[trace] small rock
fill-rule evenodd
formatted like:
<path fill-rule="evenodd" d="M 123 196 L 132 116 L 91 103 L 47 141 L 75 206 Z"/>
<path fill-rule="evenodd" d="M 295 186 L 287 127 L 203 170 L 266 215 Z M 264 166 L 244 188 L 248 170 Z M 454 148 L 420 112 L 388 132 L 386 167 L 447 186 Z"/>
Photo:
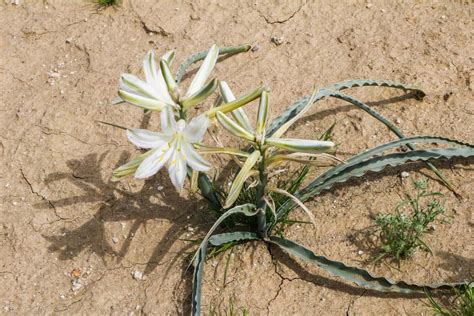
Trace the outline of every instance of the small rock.
<path fill-rule="evenodd" d="M 72 288 L 71 288 L 73 292 L 77 292 L 78 291 L 82 288 L 82 284 L 80 279 L 78 278 L 77 278 L 72 281 Z"/>
<path fill-rule="evenodd" d="M 135 280 L 143 280 L 144 278 L 143 272 L 136 270 L 132 272 L 132 275 Z"/>
<path fill-rule="evenodd" d="M 60 297 L 60 299 L 64 300 L 66 298 L 64 294 L 61 294 Z"/>
<path fill-rule="evenodd" d="M 283 44 L 283 37 L 274 36 L 272 37 L 271 38 L 271 42 L 278 46 L 282 44 Z"/>
<path fill-rule="evenodd" d="M 75 268 L 71 271 L 70 276 L 74 278 L 79 278 L 81 276 L 82 272 L 80 268 Z"/>
<path fill-rule="evenodd" d="M 358 253 L 358 255 L 363 255 L 364 252 L 361 250 L 359 250 Z"/>
<path fill-rule="evenodd" d="M 189 227 L 186 229 L 190 232 L 193 232 L 194 230 L 194 228 L 193 227 Z"/>
<path fill-rule="evenodd" d="M 73 39 L 70 37 L 68 39 L 67 37 L 65 41 L 67 44 L 71 44 Z"/>
<path fill-rule="evenodd" d="M 252 46 L 251 51 L 254 52 L 258 51 L 260 48 L 261 47 L 257 44 L 256 44 Z"/>
<path fill-rule="evenodd" d="M 126 227 L 126 223 L 122 222 L 119 224 L 121 224 L 121 228 L 124 229 Z"/>
<path fill-rule="evenodd" d="M 159 185 L 157 188 L 158 191 L 161 191 L 165 188 L 161 185 Z"/>
<path fill-rule="evenodd" d="M 405 178 L 409 177 L 409 173 L 405 171 L 401 172 L 400 176 L 403 178 Z"/>
<path fill-rule="evenodd" d="M 396 124 L 401 124 L 401 120 L 398 118 L 395 120 Z"/>
<path fill-rule="evenodd" d="M 368 3 L 366 6 L 367 9 L 369 9 L 374 5 L 372 3 Z"/>
<path fill-rule="evenodd" d="M 120 241 L 119 240 L 117 237 L 113 237 L 112 240 L 113 243 L 116 244 Z"/>

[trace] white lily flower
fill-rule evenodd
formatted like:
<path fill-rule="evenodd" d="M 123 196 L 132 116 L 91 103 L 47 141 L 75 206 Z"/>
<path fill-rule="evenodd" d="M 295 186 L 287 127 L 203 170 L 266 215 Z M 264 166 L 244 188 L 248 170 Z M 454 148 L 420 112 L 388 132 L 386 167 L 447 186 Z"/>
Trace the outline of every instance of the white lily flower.
<path fill-rule="evenodd" d="M 141 148 L 150 149 L 146 154 L 144 159 L 139 163 L 134 164 L 136 168 L 135 175 L 136 178 L 147 178 L 152 176 L 158 172 L 162 167 L 166 165 L 173 185 L 179 190 L 182 190 L 187 173 L 187 166 L 196 171 L 207 172 L 210 168 L 210 164 L 200 156 L 192 144 L 201 142 L 209 124 L 209 118 L 204 114 L 196 117 L 187 124 L 183 119 L 176 121 L 173 112 L 170 108 L 164 108 L 161 114 L 161 120 L 162 132 L 154 132 L 142 129 L 131 129 L 127 130 L 128 139 L 135 145 Z M 129 173 L 130 163 L 123 166 L 129 168 L 126 173 L 121 173 L 123 168 L 119 167 L 114 173 L 119 177 Z"/>
<path fill-rule="evenodd" d="M 217 86 L 217 81 L 213 80 L 206 84 L 206 81 L 215 65 L 219 54 L 219 48 L 214 44 L 210 49 L 199 70 L 190 85 L 186 94 L 181 96 L 174 77 L 172 76 L 169 68 L 173 60 L 174 52 L 168 52 L 161 58 L 161 62 L 157 66 L 154 53 L 150 50 L 146 55 L 143 62 L 143 67 L 145 75 L 145 82 L 132 74 L 124 74 L 121 76 L 120 85 L 118 93 L 121 99 L 136 106 L 149 110 L 160 111 L 167 107 L 172 107 L 176 108 L 193 106 L 203 100 L 214 91 Z"/>

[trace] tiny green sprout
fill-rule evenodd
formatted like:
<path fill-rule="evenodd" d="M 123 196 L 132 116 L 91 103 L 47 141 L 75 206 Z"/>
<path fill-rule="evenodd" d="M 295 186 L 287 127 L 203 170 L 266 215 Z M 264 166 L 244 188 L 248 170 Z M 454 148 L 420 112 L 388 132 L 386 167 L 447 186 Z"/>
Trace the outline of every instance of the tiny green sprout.
<path fill-rule="evenodd" d="M 425 291 L 430 305 L 435 315 L 448 316 L 470 316 L 474 315 L 474 282 L 469 282 L 471 283 L 465 285 L 458 289 L 453 289 L 454 298 L 450 300 L 443 304 L 436 300 L 429 291 Z"/>
<path fill-rule="evenodd" d="M 431 253 L 430 247 L 422 240 L 422 236 L 429 231 L 429 225 L 436 220 L 438 216 L 444 213 L 443 201 L 439 199 L 445 196 L 439 192 L 427 192 L 428 184 L 426 180 L 414 180 L 413 185 L 416 191 L 415 197 L 411 197 L 407 192 L 407 199 L 402 201 L 396 208 L 395 214 L 382 214 L 378 215 L 375 221 L 380 231 L 380 239 L 382 243 L 381 254 L 372 262 L 374 263 L 387 256 L 394 257 L 397 261 L 411 257 L 417 248 L 423 249 Z M 422 199 L 431 199 L 427 202 L 422 204 Z M 404 210 L 409 207 L 408 211 Z"/>
<path fill-rule="evenodd" d="M 96 2 L 99 7 L 103 7 L 114 6 L 119 4 L 120 0 L 96 0 Z"/>

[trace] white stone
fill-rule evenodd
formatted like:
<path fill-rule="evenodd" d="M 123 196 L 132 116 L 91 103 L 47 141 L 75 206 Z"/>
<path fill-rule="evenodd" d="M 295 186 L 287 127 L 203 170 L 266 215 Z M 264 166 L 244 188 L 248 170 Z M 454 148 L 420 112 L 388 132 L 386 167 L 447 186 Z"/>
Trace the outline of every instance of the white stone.
<path fill-rule="evenodd" d="M 143 277 L 143 272 L 136 270 L 132 272 L 132 275 L 135 280 L 143 280 L 144 276 Z"/>

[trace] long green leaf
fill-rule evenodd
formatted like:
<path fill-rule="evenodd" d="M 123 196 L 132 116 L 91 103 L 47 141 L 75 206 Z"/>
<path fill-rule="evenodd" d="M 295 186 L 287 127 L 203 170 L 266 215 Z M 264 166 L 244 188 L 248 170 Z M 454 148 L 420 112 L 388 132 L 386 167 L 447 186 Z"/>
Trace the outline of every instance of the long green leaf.
<path fill-rule="evenodd" d="M 331 85 L 318 91 L 314 103 L 324 98 L 329 90 L 334 90 L 338 91 L 354 87 L 371 86 L 383 86 L 400 89 L 413 91 L 419 99 L 426 95 L 422 90 L 413 86 L 404 84 L 397 82 L 385 80 L 379 80 L 362 79 L 358 80 L 348 80 Z M 307 95 L 290 106 L 278 117 L 274 120 L 270 126 L 270 130 L 269 134 L 271 134 L 277 129 L 299 113 L 303 109 L 312 95 Z"/>
<path fill-rule="evenodd" d="M 180 83 L 187 70 L 192 64 L 204 59 L 207 55 L 209 50 L 205 50 L 195 54 L 191 56 L 183 62 L 180 66 L 176 75 L 176 79 L 177 83 Z M 224 55 L 230 56 L 236 54 L 243 52 L 247 52 L 251 47 L 250 45 L 241 45 L 241 46 L 219 47 L 219 56 Z"/>
<path fill-rule="evenodd" d="M 421 99 L 425 94 L 423 91 L 416 87 L 409 85 L 407 85 L 397 82 L 385 80 L 379 80 L 362 79 L 358 80 L 348 80 L 331 85 L 318 91 L 314 100 L 316 102 L 321 100 L 328 95 L 329 91 L 332 90 L 338 91 L 354 87 L 371 86 L 384 86 L 399 89 L 413 91 L 417 97 Z M 271 123 L 268 133 L 270 135 L 274 133 L 277 129 L 295 116 L 302 110 L 304 109 L 308 101 L 311 97 L 311 95 L 307 95 L 302 98 L 291 105 L 278 117 Z"/>
<path fill-rule="evenodd" d="M 457 286 L 462 286 L 466 283 L 452 283 L 429 285 L 421 285 L 413 284 L 402 281 L 398 282 L 394 282 L 384 277 L 374 276 L 366 270 L 360 268 L 348 266 L 341 262 L 331 260 L 323 256 L 318 256 L 310 250 L 288 239 L 272 236 L 269 241 L 278 246 L 290 254 L 301 259 L 311 262 L 332 274 L 363 287 L 373 290 L 385 292 L 410 293 L 423 293 L 424 289 L 448 289 Z"/>
<path fill-rule="evenodd" d="M 329 91 L 328 97 L 329 96 L 341 99 L 351 103 L 355 105 L 369 114 L 381 122 L 385 125 L 400 138 L 405 138 L 404 134 L 400 131 L 396 125 L 391 122 L 382 115 L 368 106 L 364 103 L 350 96 L 337 92 L 333 91 Z M 427 166 L 433 171 L 450 190 L 457 194 L 456 190 L 454 188 L 446 177 L 433 165 L 429 162 L 426 162 Z M 416 148 L 413 144 L 408 143 L 406 146 L 412 150 L 415 150 Z"/>
<path fill-rule="evenodd" d="M 227 243 L 236 241 L 249 240 L 260 240 L 260 238 L 257 233 L 249 232 L 229 232 L 231 233 L 226 233 L 218 234 L 211 236 L 208 241 L 211 245 L 216 246 L 220 246 Z"/>
<path fill-rule="evenodd" d="M 202 279 L 204 271 L 204 267 L 206 252 L 207 252 L 208 242 L 215 246 L 219 246 L 225 243 L 234 241 L 251 240 L 259 239 L 257 234 L 248 232 L 234 232 L 228 233 L 214 235 L 204 242 L 201 245 L 196 256 L 194 272 L 193 277 L 192 300 L 192 316 L 199 316 L 200 314 L 201 297 L 202 283 Z"/>
<path fill-rule="evenodd" d="M 335 183 L 342 183 L 353 177 L 360 177 L 370 171 L 377 172 L 382 170 L 388 166 L 399 166 L 411 161 L 427 161 L 431 159 L 448 159 L 458 157 L 463 157 L 465 158 L 474 156 L 474 146 L 465 146 L 467 147 L 441 149 L 437 148 L 431 149 L 421 149 L 403 153 L 395 153 L 382 156 L 373 157 L 369 159 L 346 165 L 341 169 L 339 165 L 322 174 L 315 179 L 307 186 L 295 194 L 303 202 L 325 190 L 330 189 Z M 277 213 L 279 217 L 295 206 L 288 202 L 281 207 Z"/>
<path fill-rule="evenodd" d="M 320 183 L 340 172 L 350 166 L 372 157 L 380 154 L 388 150 L 396 148 L 400 146 L 410 144 L 408 143 L 417 144 L 425 143 L 438 144 L 446 144 L 456 146 L 468 147 L 472 145 L 454 140 L 449 139 L 441 137 L 429 136 L 417 136 L 415 137 L 405 138 L 393 141 L 373 148 L 356 155 L 347 160 L 344 164 L 340 164 L 328 170 L 322 174 L 318 178 Z"/>
<path fill-rule="evenodd" d="M 405 84 L 398 82 L 387 80 L 378 80 L 363 79 L 359 80 L 349 80 L 337 83 L 330 85 L 327 89 L 340 91 L 351 88 L 357 87 L 372 86 L 387 87 L 413 91 L 416 98 L 421 99 L 426 95 L 421 89 L 415 86 Z"/>

